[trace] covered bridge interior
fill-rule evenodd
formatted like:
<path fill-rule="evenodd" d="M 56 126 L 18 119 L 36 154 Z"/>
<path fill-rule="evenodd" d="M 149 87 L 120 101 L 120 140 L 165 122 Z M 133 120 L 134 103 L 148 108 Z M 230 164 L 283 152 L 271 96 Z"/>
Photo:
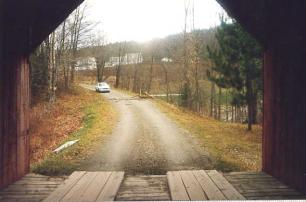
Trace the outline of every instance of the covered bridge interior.
<path fill-rule="evenodd" d="M 264 46 L 264 112 L 263 135 L 263 171 L 274 176 L 283 182 L 301 191 L 306 194 L 306 157 L 305 153 L 306 133 L 306 94 L 302 93 L 306 86 L 306 28 L 303 21 L 306 17 L 306 2 L 302 1 L 276 0 L 217 0 L 221 5 L 250 33 Z M 29 55 L 83 0 L 50 0 L 46 1 L 40 0 L 2 0 L 0 4 L 0 189 L 24 176 L 29 170 L 29 109 L 30 105 L 29 62 Z"/>

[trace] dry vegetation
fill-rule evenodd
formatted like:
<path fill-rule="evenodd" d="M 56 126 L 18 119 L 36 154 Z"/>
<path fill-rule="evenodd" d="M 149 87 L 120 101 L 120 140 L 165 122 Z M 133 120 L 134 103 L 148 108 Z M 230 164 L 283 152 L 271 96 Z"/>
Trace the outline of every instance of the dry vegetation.
<path fill-rule="evenodd" d="M 77 169 L 82 162 L 92 151 L 90 148 L 96 143 L 103 140 L 106 134 L 110 134 L 116 120 L 117 114 L 113 107 L 102 97 L 93 92 L 78 88 L 67 94 L 59 95 L 55 104 L 51 105 L 47 103 L 39 104 L 32 109 L 31 118 L 31 156 L 32 170 L 39 173 L 52 175 L 63 174 L 68 174 Z M 51 152 L 65 141 L 79 139 L 78 143 L 58 154 L 54 154 Z"/>
<path fill-rule="evenodd" d="M 73 132 L 81 128 L 82 122 L 82 115 L 83 117 L 82 109 L 85 105 L 88 97 L 79 96 L 80 90 L 75 89 L 67 94 L 60 94 L 55 104 L 51 104 L 47 102 L 40 103 L 35 106 L 31 109 L 30 129 L 31 139 L 31 163 L 36 163 L 42 160 L 48 152 L 56 147 L 59 143 L 63 141 Z"/>
<path fill-rule="evenodd" d="M 204 147 L 210 154 L 213 158 L 215 162 L 215 168 L 222 171 L 257 171 L 261 170 L 261 154 L 262 130 L 261 126 L 254 126 L 253 131 L 247 131 L 247 127 L 246 125 L 221 122 L 211 118 L 199 116 L 191 112 L 162 101 L 156 101 L 159 108 L 183 127 L 200 138 Z"/>

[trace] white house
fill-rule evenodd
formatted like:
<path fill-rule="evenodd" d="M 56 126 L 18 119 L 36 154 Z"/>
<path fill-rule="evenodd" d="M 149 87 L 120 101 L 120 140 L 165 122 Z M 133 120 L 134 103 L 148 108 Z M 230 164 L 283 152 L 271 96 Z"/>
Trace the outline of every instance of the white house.
<path fill-rule="evenodd" d="M 165 62 L 165 63 L 169 62 L 173 62 L 173 60 L 171 58 L 165 57 L 161 59 L 161 62 Z"/>
<path fill-rule="evenodd" d="M 76 68 L 77 72 L 79 70 L 93 70 L 97 68 L 96 59 L 93 57 L 85 57 L 81 58 L 78 58 L 76 62 Z"/>
<path fill-rule="evenodd" d="M 120 64 L 123 65 L 134 64 L 138 64 L 143 62 L 143 57 L 141 53 L 128 53 L 121 57 L 120 58 Z M 113 67 L 119 65 L 119 57 L 110 57 L 108 62 L 105 65 L 105 67 Z"/>

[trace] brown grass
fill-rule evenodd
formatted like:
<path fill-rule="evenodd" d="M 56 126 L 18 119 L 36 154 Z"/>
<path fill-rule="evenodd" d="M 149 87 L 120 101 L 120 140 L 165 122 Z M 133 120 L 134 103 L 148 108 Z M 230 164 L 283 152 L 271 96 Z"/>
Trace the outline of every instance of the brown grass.
<path fill-rule="evenodd" d="M 207 117 L 202 117 L 193 113 L 162 101 L 156 101 L 159 108 L 180 125 L 192 133 L 198 136 L 202 144 L 214 159 L 216 169 L 224 171 L 257 171 L 261 170 L 262 127 L 258 125 L 254 126 L 252 131 L 247 131 L 246 125 L 221 122 Z"/>
<path fill-rule="evenodd" d="M 96 103 L 106 102 L 97 94 L 81 88 L 75 88 L 69 92 L 61 93 L 57 98 L 56 102 L 52 104 L 45 102 L 38 104 L 31 109 L 30 124 L 30 132 L 31 138 L 30 142 L 31 164 L 38 163 L 45 159 L 50 152 L 59 146 L 60 144 L 69 139 L 72 134 L 84 128 L 85 120 L 87 113 L 86 108 Z M 113 119 L 115 112 L 112 111 L 107 117 L 103 112 L 104 119 Z M 104 106 L 112 110 L 112 108 L 106 104 Z M 111 120 L 105 122 L 107 123 L 113 121 Z"/>
<path fill-rule="evenodd" d="M 111 103 L 95 92 L 80 88 L 78 88 L 67 94 L 60 95 L 55 104 L 51 106 L 47 103 L 43 103 L 35 107 L 32 111 L 32 132 L 31 145 L 32 163 L 31 168 L 33 172 L 46 175 L 69 175 L 74 171 L 79 169 L 88 157 L 94 152 L 93 148 L 104 141 L 106 136 L 110 134 L 118 118 L 117 113 Z M 79 142 L 55 155 L 52 151 L 66 141 L 79 139 Z"/>
<path fill-rule="evenodd" d="M 55 103 L 50 103 L 46 102 L 40 103 L 35 106 L 31 109 L 30 116 L 30 131 L 31 139 L 30 143 L 31 151 L 31 163 L 35 163 L 41 161 L 48 152 L 53 149 L 61 142 L 68 137 L 68 135 L 77 130 L 81 127 L 83 112 L 82 114 L 82 109 L 88 100 L 88 97 L 81 96 L 82 93 L 88 93 L 79 89 L 75 89 L 69 92 L 60 94 L 57 99 Z"/>

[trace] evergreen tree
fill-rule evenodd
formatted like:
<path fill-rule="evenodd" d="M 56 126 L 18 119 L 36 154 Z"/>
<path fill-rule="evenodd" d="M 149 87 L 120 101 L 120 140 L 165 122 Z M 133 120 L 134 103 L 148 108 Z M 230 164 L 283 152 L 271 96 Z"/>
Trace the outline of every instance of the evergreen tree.
<path fill-rule="evenodd" d="M 37 49 L 31 56 L 30 58 L 31 70 L 31 82 L 32 102 L 37 100 L 35 99 L 39 98 L 46 98 L 46 92 L 48 88 L 48 59 L 47 50 L 45 44 L 46 43 L 42 43 Z"/>
<path fill-rule="evenodd" d="M 257 102 L 259 93 L 262 91 L 261 55 L 262 51 L 260 46 L 258 44 L 237 22 L 229 23 L 222 21 L 221 25 L 217 31 L 216 36 L 219 46 L 217 50 L 213 50 L 209 47 L 207 47 L 209 57 L 215 65 L 212 69 L 214 73 L 213 75 L 209 71 L 209 78 L 220 87 L 225 88 L 230 88 L 234 90 L 232 102 L 233 105 L 245 103 L 247 104 L 248 114 L 248 130 L 251 130 L 252 124 L 257 123 Z"/>

